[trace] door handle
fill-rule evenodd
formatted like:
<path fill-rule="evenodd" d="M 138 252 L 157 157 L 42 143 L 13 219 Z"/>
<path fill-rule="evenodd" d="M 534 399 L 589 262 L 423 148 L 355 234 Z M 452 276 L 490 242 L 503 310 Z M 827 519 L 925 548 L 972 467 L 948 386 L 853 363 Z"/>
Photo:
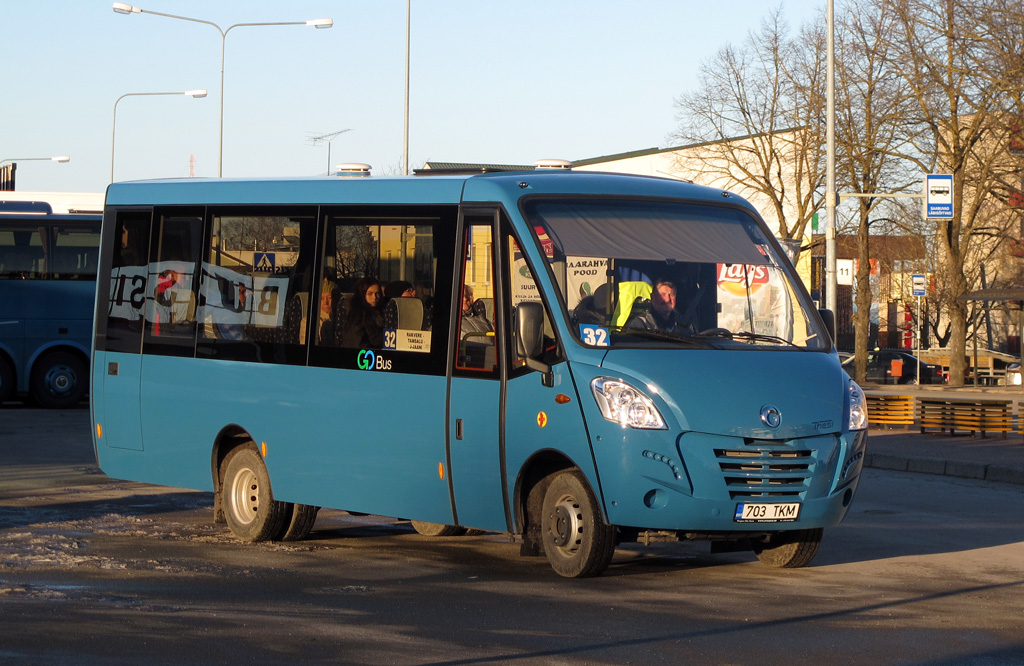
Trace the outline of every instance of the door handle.
<path fill-rule="evenodd" d="M 463 421 L 461 418 L 457 418 L 455 424 L 455 436 L 456 440 L 463 440 Z"/>

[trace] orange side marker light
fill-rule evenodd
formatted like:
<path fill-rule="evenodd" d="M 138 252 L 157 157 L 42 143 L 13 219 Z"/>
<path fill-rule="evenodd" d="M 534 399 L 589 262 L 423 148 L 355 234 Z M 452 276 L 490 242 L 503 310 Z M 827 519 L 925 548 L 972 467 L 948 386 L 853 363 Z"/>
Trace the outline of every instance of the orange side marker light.
<path fill-rule="evenodd" d="M 102 437 L 102 428 L 101 424 L 97 423 L 96 425 L 96 429 L 97 439 L 101 439 Z"/>
<path fill-rule="evenodd" d="M 444 478 L 444 470 L 443 463 L 439 462 L 438 467 L 438 471 L 439 477 L 442 481 Z"/>
<path fill-rule="evenodd" d="M 261 451 L 262 457 L 266 458 L 267 456 L 267 446 L 265 442 L 261 442 Z"/>

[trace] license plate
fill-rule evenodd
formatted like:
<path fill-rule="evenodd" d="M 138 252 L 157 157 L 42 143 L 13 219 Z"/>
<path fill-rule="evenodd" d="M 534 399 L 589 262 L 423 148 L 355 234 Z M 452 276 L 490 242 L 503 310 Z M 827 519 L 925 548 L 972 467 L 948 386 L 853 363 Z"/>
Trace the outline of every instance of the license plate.
<path fill-rule="evenodd" d="M 757 523 L 793 522 L 797 520 L 801 507 L 800 503 L 740 503 L 735 506 L 734 522 Z"/>

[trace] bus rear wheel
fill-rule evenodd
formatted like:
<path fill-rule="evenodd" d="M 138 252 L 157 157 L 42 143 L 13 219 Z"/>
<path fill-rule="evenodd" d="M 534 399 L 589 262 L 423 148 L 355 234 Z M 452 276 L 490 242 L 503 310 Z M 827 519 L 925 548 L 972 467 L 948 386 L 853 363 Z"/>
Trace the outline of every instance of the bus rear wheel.
<path fill-rule="evenodd" d="M 603 522 L 596 499 L 579 470 L 573 469 L 557 473 L 548 486 L 544 496 L 542 514 L 542 538 L 545 555 L 554 571 L 563 577 L 578 578 L 597 576 L 602 573 L 610 563 L 615 549 L 615 529 Z"/>
<path fill-rule="evenodd" d="M 223 464 L 223 502 L 226 521 L 233 534 L 246 541 L 255 542 L 280 539 L 287 531 L 294 509 L 293 505 L 274 500 L 268 473 L 259 453 L 255 449 L 246 447 L 236 449 L 229 453 Z"/>
<path fill-rule="evenodd" d="M 823 534 L 823 528 L 796 530 L 778 533 L 772 536 L 768 542 L 754 545 L 754 552 L 762 563 L 773 568 L 799 568 L 807 565 L 812 561 L 819 551 Z"/>
<path fill-rule="evenodd" d="M 283 534 L 280 538 L 281 541 L 298 541 L 306 538 L 311 531 L 320 507 L 301 504 L 294 504 L 290 517 Z"/>
<path fill-rule="evenodd" d="M 67 408 L 76 405 L 83 399 L 86 389 L 86 366 L 76 355 L 66 352 L 54 352 L 45 355 L 35 362 L 31 375 L 30 392 L 34 400 L 44 408 Z"/>
<path fill-rule="evenodd" d="M 439 537 L 443 537 L 460 536 L 466 534 L 466 528 L 458 526 L 418 521 L 410 521 L 413 528 L 417 533 L 424 536 Z"/>

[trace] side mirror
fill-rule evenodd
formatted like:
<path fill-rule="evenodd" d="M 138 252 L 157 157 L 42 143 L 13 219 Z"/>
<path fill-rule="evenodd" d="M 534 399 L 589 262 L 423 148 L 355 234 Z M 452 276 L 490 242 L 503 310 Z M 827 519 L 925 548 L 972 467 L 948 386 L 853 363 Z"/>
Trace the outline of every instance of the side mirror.
<path fill-rule="evenodd" d="M 819 309 L 818 312 L 825 326 L 827 332 L 830 337 L 833 346 L 835 346 L 836 336 L 836 321 L 834 312 L 828 309 Z"/>
<path fill-rule="evenodd" d="M 553 374 L 550 366 L 539 360 L 544 350 L 543 328 L 544 324 L 544 312 L 542 303 L 524 301 L 515 308 L 515 332 L 517 355 L 525 360 L 526 366 L 543 373 L 542 382 L 545 386 L 553 386 Z"/>

